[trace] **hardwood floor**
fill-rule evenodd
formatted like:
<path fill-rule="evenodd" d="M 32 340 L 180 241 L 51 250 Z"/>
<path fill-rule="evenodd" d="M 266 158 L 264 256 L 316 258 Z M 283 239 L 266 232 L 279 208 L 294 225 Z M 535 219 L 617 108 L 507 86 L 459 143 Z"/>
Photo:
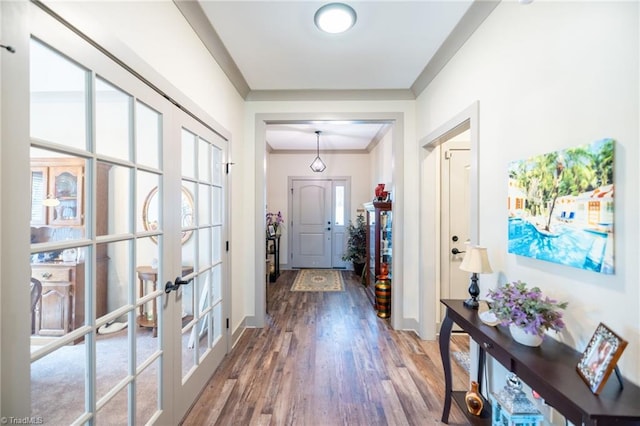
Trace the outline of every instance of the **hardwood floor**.
<path fill-rule="evenodd" d="M 443 375 L 437 341 L 423 342 L 412 332 L 392 330 L 386 320 L 378 318 L 358 279 L 349 271 L 342 272 L 346 288 L 344 292 L 290 292 L 297 271 L 284 271 L 278 280 L 268 286 L 268 323 L 264 329 L 248 329 L 219 367 L 183 421 L 183 425 L 428 425 L 440 423 L 444 390 Z M 454 389 L 468 389 L 468 373 L 453 360 Z M 468 337 L 459 335 L 452 337 L 451 351 L 468 351 Z M 449 420 L 452 425 L 469 424 L 454 403 Z"/>

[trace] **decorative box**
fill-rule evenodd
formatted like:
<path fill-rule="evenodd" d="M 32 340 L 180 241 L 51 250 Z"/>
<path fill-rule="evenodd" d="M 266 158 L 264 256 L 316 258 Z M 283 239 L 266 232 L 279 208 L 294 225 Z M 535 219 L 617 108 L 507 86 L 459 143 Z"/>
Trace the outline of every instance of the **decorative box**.
<path fill-rule="evenodd" d="M 507 378 L 507 383 L 504 388 L 497 392 L 491 393 L 490 398 L 492 406 L 492 426 L 540 426 L 543 421 L 543 416 L 537 408 L 526 396 L 522 389 L 522 384 L 516 375 L 512 373 Z"/>

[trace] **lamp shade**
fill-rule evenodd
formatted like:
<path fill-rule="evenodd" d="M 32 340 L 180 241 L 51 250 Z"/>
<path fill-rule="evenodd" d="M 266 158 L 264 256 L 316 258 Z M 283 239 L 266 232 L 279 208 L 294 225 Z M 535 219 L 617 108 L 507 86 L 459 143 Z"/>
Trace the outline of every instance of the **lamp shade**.
<path fill-rule="evenodd" d="M 469 247 L 466 251 L 465 255 L 461 263 L 459 268 L 464 271 L 475 273 L 489 273 L 493 272 L 488 259 L 487 249 L 484 247 Z"/>

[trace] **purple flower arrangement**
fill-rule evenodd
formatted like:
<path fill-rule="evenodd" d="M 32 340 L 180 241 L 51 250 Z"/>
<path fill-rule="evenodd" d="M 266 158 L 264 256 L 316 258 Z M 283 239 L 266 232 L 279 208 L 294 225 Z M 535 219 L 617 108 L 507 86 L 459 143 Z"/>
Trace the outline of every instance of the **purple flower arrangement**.
<path fill-rule="evenodd" d="M 267 226 L 269 225 L 273 225 L 275 230 L 277 230 L 284 222 L 284 221 L 283 217 L 280 210 L 276 213 L 268 212 L 266 215 L 266 222 Z"/>
<path fill-rule="evenodd" d="M 541 290 L 537 287 L 528 289 L 526 283 L 518 282 L 508 283 L 496 290 L 489 290 L 488 295 L 493 301 L 489 302 L 491 310 L 503 325 L 513 324 L 522 328 L 528 333 L 537 335 L 542 337 L 546 329 L 560 331 L 565 325 L 562 319 L 562 313 L 558 309 L 566 309 L 568 302 L 560 302 L 543 296 Z"/>

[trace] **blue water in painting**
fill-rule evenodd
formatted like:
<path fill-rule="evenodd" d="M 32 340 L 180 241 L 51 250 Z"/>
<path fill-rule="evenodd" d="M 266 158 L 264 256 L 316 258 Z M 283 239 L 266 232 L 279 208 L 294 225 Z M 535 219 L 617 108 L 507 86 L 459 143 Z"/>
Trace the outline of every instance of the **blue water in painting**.
<path fill-rule="evenodd" d="M 548 236 L 541 233 L 530 223 L 517 218 L 511 218 L 509 222 L 509 253 L 525 256 L 571 266 L 582 269 L 590 270 L 609 274 L 613 273 L 612 265 L 603 265 L 603 260 L 608 237 L 606 233 L 599 233 L 573 227 L 569 225 L 559 225 L 552 236 Z"/>

